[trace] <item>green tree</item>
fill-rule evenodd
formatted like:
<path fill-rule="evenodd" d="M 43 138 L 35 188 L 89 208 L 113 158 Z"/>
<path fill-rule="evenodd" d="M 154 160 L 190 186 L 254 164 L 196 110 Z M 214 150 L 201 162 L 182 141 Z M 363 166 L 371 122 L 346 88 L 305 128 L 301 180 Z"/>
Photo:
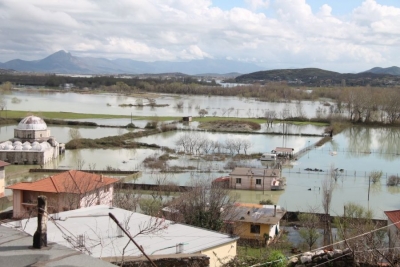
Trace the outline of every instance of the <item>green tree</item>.
<path fill-rule="evenodd" d="M 309 247 L 311 251 L 313 246 L 321 235 L 318 230 L 319 218 L 317 215 L 310 213 L 303 213 L 298 216 L 298 218 L 302 227 L 300 228 L 299 233 L 301 237 L 304 241 Z"/>

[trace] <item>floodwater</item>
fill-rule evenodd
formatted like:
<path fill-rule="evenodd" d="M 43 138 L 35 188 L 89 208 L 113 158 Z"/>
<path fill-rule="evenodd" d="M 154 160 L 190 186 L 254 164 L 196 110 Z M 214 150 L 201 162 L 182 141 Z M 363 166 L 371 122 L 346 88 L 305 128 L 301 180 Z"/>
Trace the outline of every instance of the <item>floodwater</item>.
<path fill-rule="evenodd" d="M 304 101 L 300 104 L 294 102 L 288 103 L 275 103 L 263 102 L 247 98 L 231 97 L 213 96 L 161 95 L 156 98 L 157 104 L 166 104 L 170 106 L 152 108 L 148 106 L 140 107 L 120 107 L 119 104 L 135 104 L 137 98 L 122 95 L 106 94 L 80 94 L 72 92 L 58 93 L 33 92 L 32 90 L 23 90 L 19 91 L 13 91 L 8 95 L 5 96 L 8 110 L 20 110 L 37 113 L 41 111 L 70 112 L 96 114 L 109 114 L 122 115 L 147 116 L 198 116 L 198 110 L 205 109 L 208 111 L 208 117 L 213 115 L 225 117 L 263 117 L 267 110 L 274 110 L 278 115 L 283 112 L 287 115 L 297 116 L 300 112 L 309 117 L 314 117 L 317 108 L 320 107 L 326 109 L 321 103 L 317 102 Z M 175 108 L 178 101 L 183 101 L 183 109 Z"/>
<path fill-rule="evenodd" d="M 261 200 L 270 199 L 290 211 L 305 211 L 317 207 L 321 210 L 322 181 L 328 177 L 330 168 L 342 169 L 335 184 L 332 199 L 332 215 L 342 214 L 344 204 L 351 201 L 372 209 L 376 218 L 384 218 L 383 211 L 388 210 L 399 209 L 400 187 L 390 187 L 386 185 L 387 178 L 400 172 L 398 165 L 400 158 L 400 128 L 375 128 L 354 127 L 334 136 L 332 141 L 311 150 L 282 171 L 287 183 L 285 191 L 273 192 L 255 192 L 237 190 L 241 201 L 256 203 Z M 205 108 L 221 113 L 221 107 L 240 107 L 238 114 L 235 109 L 229 116 L 248 116 L 249 110 L 255 113 L 250 116 L 257 116 L 265 109 L 281 109 L 289 105 L 295 110 L 296 104 L 267 103 L 231 97 L 181 96 L 163 96 L 157 99 L 158 104 L 167 103 L 171 106 L 152 110 L 146 106 L 142 109 L 117 107 L 122 103 L 135 103 L 135 98 L 111 95 L 81 95 L 73 93 L 62 93 L 42 94 L 23 92 L 13 92 L 8 99 L 15 97 L 23 101 L 18 104 L 8 102 L 8 109 L 32 111 L 39 112 L 38 107 L 42 107 L 45 111 L 66 111 L 103 114 L 140 115 L 156 115 L 171 116 L 196 115 L 196 105 Z M 82 149 L 68 151 L 58 159 L 44 167 L 48 168 L 75 169 L 83 165 L 83 169 L 103 169 L 110 167 L 125 170 L 139 170 L 143 172 L 143 176 L 131 182 L 142 183 L 155 183 L 160 174 L 144 167 L 142 161 L 147 157 L 162 155 L 164 151 L 156 149 Z M 236 138 L 250 141 L 252 145 L 247 153 L 262 153 L 267 152 L 278 146 L 292 147 L 297 151 L 317 141 L 319 137 L 221 133 L 205 132 L 192 132 L 194 134 L 222 142 L 228 139 Z M 228 175 L 230 170 L 223 169 L 227 161 L 204 161 L 195 156 L 186 156 L 181 158 L 167 161 L 170 166 L 193 166 L 197 171 L 174 174 L 169 179 L 183 186 L 190 182 L 191 177 L 212 178 Z M 177 149 L 176 142 L 179 137 L 191 131 L 176 131 L 140 138 L 135 141 L 152 143 Z M 112 128 L 78 127 L 82 137 L 98 138 L 126 133 L 126 129 Z M 69 141 L 69 126 L 49 126 L 52 134 L 60 143 Z M 318 134 L 324 130 L 320 127 L 288 125 L 289 133 Z M 131 119 L 117 119 L 97 120 L 84 120 L 109 125 L 127 125 Z M 6 140 L 12 137 L 15 126 L 1 126 L 0 131 L 0 140 Z M 382 171 L 383 175 L 378 183 L 370 185 L 368 177 L 371 171 Z M 313 114 L 319 103 L 308 102 L 302 105 L 307 114 Z M 253 167 L 262 167 L 260 160 L 250 160 L 242 162 Z M 279 132 L 283 125 L 277 124 L 271 129 L 263 128 L 259 131 Z M 173 107 L 177 100 L 183 100 L 185 104 L 183 111 Z M 186 125 L 178 124 L 181 129 L 195 129 L 197 123 Z M 147 121 L 133 121 L 142 128 Z M 323 171 L 305 171 L 306 167 Z M 24 176 L 22 180 L 34 179 L 34 177 Z M 7 184 L 14 181 L 7 180 Z M 188 108 L 189 103 L 192 108 Z"/>

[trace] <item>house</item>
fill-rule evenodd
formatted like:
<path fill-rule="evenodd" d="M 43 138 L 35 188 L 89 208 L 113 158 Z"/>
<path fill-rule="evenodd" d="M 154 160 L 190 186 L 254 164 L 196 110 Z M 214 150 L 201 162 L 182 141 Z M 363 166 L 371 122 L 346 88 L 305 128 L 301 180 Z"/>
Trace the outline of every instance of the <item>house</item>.
<path fill-rule="evenodd" d="M 275 148 L 275 149 L 271 151 L 271 153 L 276 154 L 277 157 L 280 158 L 285 158 L 292 159 L 294 156 L 294 148 L 278 147 Z"/>
<path fill-rule="evenodd" d="M 192 120 L 192 116 L 184 116 L 186 117 L 182 117 L 182 121 L 185 122 L 191 122 Z"/>
<path fill-rule="evenodd" d="M 229 175 L 230 179 L 229 183 L 229 187 L 233 189 L 256 190 L 261 191 L 282 190 L 284 187 L 284 182 L 281 178 L 281 169 L 250 168 L 237 167 Z"/>
<path fill-rule="evenodd" d="M 119 228 L 109 216 L 110 212 L 134 238 L 135 242 L 142 247 L 145 253 L 151 257 L 169 255 L 184 254 L 204 254 L 209 257 L 210 266 L 220 266 L 236 256 L 236 248 L 238 237 L 233 237 L 229 235 L 183 224 L 177 223 L 167 220 L 104 205 L 97 205 L 58 213 L 54 220 L 49 219 L 47 226 L 47 237 L 48 243 L 52 242 L 69 247 L 73 247 L 93 257 L 105 259 L 115 263 L 123 257 L 141 257 L 142 253 Z M 6 223 L 10 227 L 16 227 L 13 225 L 23 225 L 28 234 L 33 235 L 37 228 L 37 218 L 33 218 L 20 221 Z"/>
<path fill-rule="evenodd" d="M 5 166 L 11 165 L 8 163 L 0 160 L 0 197 L 2 197 L 4 196 L 5 186 Z"/>
<path fill-rule="evenodd" d="M 231 212 L 225 219 L 225 228 L 230 233 L 241 237 L 240 239 L 257 241 L 263 243 L 269 243 L 280 233 L 280 221 L 286 212 L 280 206 L 274 205 L 264 205 L 245 203 L 237 203 L 235 208 Z"/>
<path fill-rule="evenodd" d="M 391 211 L 384 211 L 384 212 L 388 219 L 388 226 L 389 246 L 391 248 L 399 248 L 400 246 L 400 210 L 395 210 Z"/>
<path fill-rule="evenodd" d="M 84 207 L 103 204 L 108 205 L 112 204 L 114 185 L 119 179 L 107 177 L 97 174 L 74 170 L 70 170 L 33 182 L 23 182 L 5 187 L 13 190 L 13 218 L 24 218 L 28 216 L 32 216 L 32 212 L 35 212 L 36 206 L 36 200 L 39 195 L 46 195 L 48 200 L 49 212 L 52 213 Z"/>

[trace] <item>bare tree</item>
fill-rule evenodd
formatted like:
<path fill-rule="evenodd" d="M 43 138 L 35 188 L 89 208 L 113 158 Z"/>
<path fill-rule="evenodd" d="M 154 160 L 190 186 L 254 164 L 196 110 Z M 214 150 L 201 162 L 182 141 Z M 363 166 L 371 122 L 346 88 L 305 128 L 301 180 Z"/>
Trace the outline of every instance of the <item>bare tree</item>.
<path fill-rule="evenodd" d="M 220 230 L 223 225 L 223 220 L 231 210 L 233 208 L 236 201 L 236 196 L 232 195 L 231 191 L 217 183 L 213 183 L 208 179 L 199 177 L 199 178 L 192 179 L 189 185 L 190 189 L 182 194 L 180 197 L 172 201 L 169 206 L 173 210 L 178 211 L 181 215 L 181 219 L 184 223 L 213 230 Z"/>
<path fill-rule="evenodd" d="M 208 114 L 208 111 L 204 109 L 200 109 L 199 112 L 198 111 L 200 117 L 203 117 Z"/>
<path fill-rule="evenodd" d="M 70 128 L 69 131 L 69 136 L 71 140 L 70 145 L 76 148 L 78 148 L 79 147 L 81 136 L 79 129 L 75 128 Z"/>
<path fill-rule="evenodd" d="M 267 110 L 264 115 L 267 121 L 267 127 L 272 127 L 273 122 L 276 118 L 277 116 L 276 111 L 272 110 Z"/>
<path fill-rule="evenodd" d="M 373 215 L 372 211 L 367 209 L 356 203 L 347 203 L 344 207 L 344 213 L 343 217 L 335 217 L 335 225 L 337 226 L 339 238 L 346 241 L 341 245 L 348 247 L 353 253 L 354 261 L 372 264 L 376 265 L 379 262 L 384 258 L 390 263 L 392 259 L 388 257 L 386 253 L 382 253 L 382 249 L 386 250 L 387 246 L 384 240 L 386 229 L 381 229 L 379 224 L 373 220 Z"/>
<path fill-rule="evenodd" d="M 333 191 L 334 187 L 334 183 L 332 178 L 328 177 L 326 177 L 322 182 L 321 187 L 322 185 L 322 206 L 325 214 L 324 223 L 324 241 L 325 245 L 328 245 L 332 243 L 332 234 L 330 222 L 330 210 Z"/>
<path fill-rule="evenodd" d="M 252 144 L 250 140 L 244 140 L 242 141 L 243 145 L 243 149 L 245 154 L 247 154 L 248 149 L 251 148 Z"/>
<path fill-rule="evenodd" d="M 156 99 L 152 98 L 147 98 L 148 102 L 150 107 L 155 107 L 156 105 Z"/>
<path fill-rule="evenodd" d="M 182 109 L 184 105 L 184 102 L 181 100 L 180 100 L 175 103 L 175 107 L 178 109 Z"/>

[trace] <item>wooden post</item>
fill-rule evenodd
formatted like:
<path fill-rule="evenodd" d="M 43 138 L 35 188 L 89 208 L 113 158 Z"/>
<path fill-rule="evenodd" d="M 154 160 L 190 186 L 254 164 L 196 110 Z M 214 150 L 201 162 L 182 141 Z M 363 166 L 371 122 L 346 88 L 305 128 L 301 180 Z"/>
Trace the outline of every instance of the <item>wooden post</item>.
<path fill-rule="evenodd" d="M 47 197 L 42 195 L 38 197 L 38 205 L 37 203 L 38 214 L 37 219 L 38 217 L 38 224 L 37 229 L 33 237 L 33 248 L 41 249 L 43 247 L 47 247 L 47 223 L 48 219 L 47 210 Z"/>

